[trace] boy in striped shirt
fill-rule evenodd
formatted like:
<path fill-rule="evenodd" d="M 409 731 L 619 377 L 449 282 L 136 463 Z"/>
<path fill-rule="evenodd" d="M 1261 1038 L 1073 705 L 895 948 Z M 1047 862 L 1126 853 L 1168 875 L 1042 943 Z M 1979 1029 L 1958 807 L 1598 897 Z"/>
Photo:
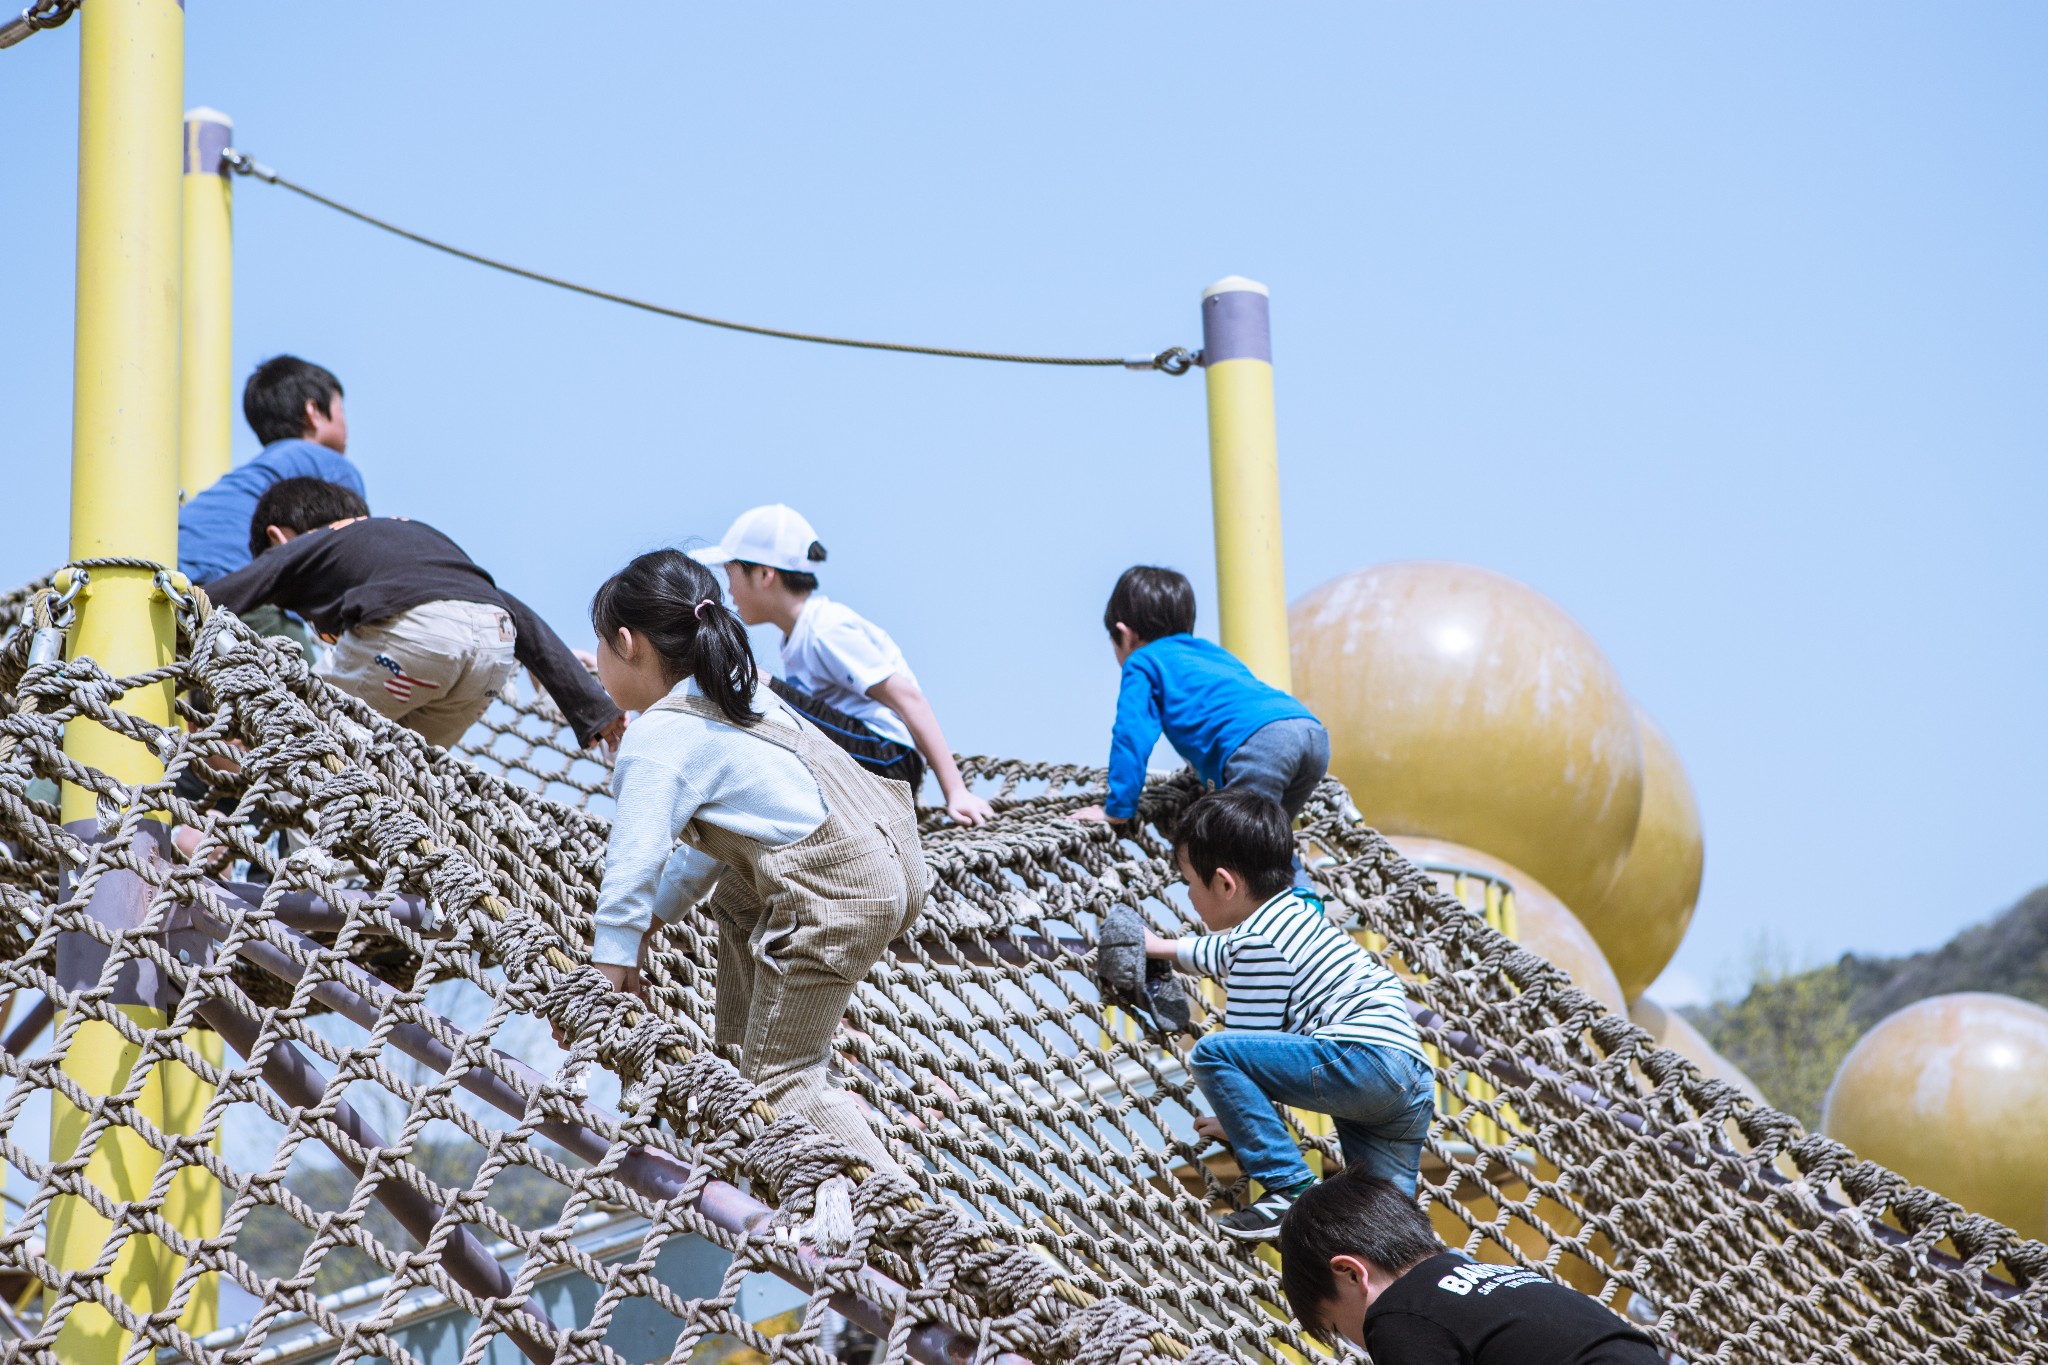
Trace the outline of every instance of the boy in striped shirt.
<path fill-rule="evenodd" d="M 1315 1179 L 1274 1105 L 1287 1105 L 1332 1117 L 1347 1169 L 1361 1168 L 1414 1195 L 1421 1150 L 1433 1116 L 1434 1080 L 1398 978 L 1324 915 L 1319 900 L 1294 888 L 1291 822 L 1276 801 L 1241 789 L 1202 796 L 1188 807 L 1175 834 L 1176 857 L 1194 907 L 1210 934 L 1181 941 L 1146 932 L 1146 954 L 1223 981 L 1228 999 L 1223 1030 L 1202 1036 L 1189 1055 L 1194 1076 L 1215 1113 L 1196 1120 L 1197 1133 L 1227 1142 L 1264 1193 L 1254 1204 L 1219 1220 L 1223 1231 L 1242 1240 L 1273 1240 L 1294 1201 Z"/>

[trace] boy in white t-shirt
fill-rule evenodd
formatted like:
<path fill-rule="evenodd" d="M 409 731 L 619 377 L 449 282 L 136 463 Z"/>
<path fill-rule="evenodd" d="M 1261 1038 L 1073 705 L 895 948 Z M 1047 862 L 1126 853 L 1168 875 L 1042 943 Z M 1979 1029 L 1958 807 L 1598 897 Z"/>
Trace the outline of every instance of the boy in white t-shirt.
<path fill-rule="evenodd" d="M 919 786 L 926 762 L 940 785 L 950 818 L 965 825 L 978 825 L 994 814 L 988 802 L 967 789 L 936 717 L 899 648 L 883 629 L 818 591 L 816 569 L 827 557 L 809 522 L 792 508 L 778 504 L 750 509 L 735 521 L 720 543 L 690 553 L 703 564 L 725 566 L 735 609 L 748 625 L 774 624 L 781 630 L 783 678 L 770 680 L 772 688 L 870 771 Z"/>

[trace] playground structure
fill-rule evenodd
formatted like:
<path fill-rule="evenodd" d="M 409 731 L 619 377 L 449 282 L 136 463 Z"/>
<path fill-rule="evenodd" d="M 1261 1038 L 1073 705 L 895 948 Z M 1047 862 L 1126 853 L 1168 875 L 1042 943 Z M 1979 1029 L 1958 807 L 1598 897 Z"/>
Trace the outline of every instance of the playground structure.
<path fill-rule="evenodd" d="M 1100 771 L 973 759 L 1000 817 L 990 829 L 927 828 L 927 857 L 939 881 L 929 915 L 858 991 L 841 1049 L 852 1081 L 919 1172 L 915 1188 L 870 1176 L 803 1124 L 765 1114 L 734 1071 L 708 1050 L 709 923 L 686 918 L 658 940 L 648 1004 L 611 992 L 585 963 L 584 923 L 601 871 L 603 820 L 537 789 L 574 792 L 587 762 L 538 710 L 501 714 L 469 758 L 436 750 L 310 678 L 302 657 L 192 598 L 180 610 L 174 685 L 186 728 L 139 726 L 110 705 L 123 689 L 88 660 L 46 658 L 18 631 L 0 656 L 7 752 L 0 756 L 10 983 L 64 1009 L 46 1043 L 5 1053 L 5 1159 L 33 1188 L 0 1239 L 0 1262 L 41 1294 L 41 1316 L 18 1323 L 31 1354 L 118 1359 L 127 1339 L 209 1362 L 229 1360 L 204 1309 L 210 1275 L 227 1277 L 264 1307 L 233 1340 L 251 1351 L 298 1313 L 358 1352 L 413 1362 L 382 1310 L 348 1320 L 312 1291 L 322 1263 L 346 1251 L 378 1268 L 392 1309 L 421 1286 L 455 1304 L 468 1326 L 455 1345 L 518 1347 L 528 1358 L 624 1359 L 604 1346 L 613 1320 L 655 1314 L 671 1334 L 656 1355 L 724 1337 L 782 1359 L 816 1360 L 828 1309 L 871 1326 L 899 1358 L 1174 1359 L 1201 1349 L 1273 1361 L 1314 1352 L 1280 1313 L 1270 1266 L 1217 1234 L 1211 1213 L 1236 1181 L 1192 1140 L 1185 1038 L 1150 1038 L 1098 999 L 1087 973 L 1093 930 L 1109 904 L 1136 903 L 1162 928 L 1186 923 L 1159 828 L 1194 791 L 1184 780 L 1154 782 L 1128 838 L 1064 818 L 1099 794 Z M 1639 1315 L 1684 1357 L 1738 1360 L 2039 1359 L 2047 1250 L 1910 1184 L 1700 1073 L 1511 941 L 1356 819 L 1334 782 L 1311 805 L 1302 838 L 1334 903 L 1402 969 L 1447 1097 L 1426 1157 L 1424 1198 L 1455 1244 L 1552 1273 Z M 164 776 L 130 787 L 67 758 L 61 735 L 81 719 L 113 724 L 166 756 Z M 237 818 L 211 821 L 174 793 L 175 778 L 233 739 L 247 745 Z M 157 811 L 197 823 L 269 882 L 231 882 L 162 858 Z M 621 1087 L 617 1102 L 596 1104 L 521 1061 L 552 1026 Z M 790 1330 L 771 1337 L 737 1312 L 739 1286 L 764 1272 L 797 1281 L 806 1301 Z M 644 1222 L 631 1250 L 609 1261 L 579 1255 L 576 1232 L 593 1208 L 622 1208 Z M 650 1270 L 680 1241 L 718 1249 L 716 1284 L 685 1295 Z M 558 1323 L 525 1306 L 529 1289 L 567 1272 L 593 1285 L 588 1316 Z M 293 1188 L 319 1146 L 353 1173 L 342 1206 L 309 1206 Z M 298 1229 L 285 1264 L 257 1265 L 238 1249 L 257 1212 Z M 89 790 L 95 815 L 71 829 L 25 789 L 38 776 Z M 42 1158 L 21 1127 L 44 1097 L 78 1139 Z M 176 1114 L 151 1111 L 152 1088 L 185 1071 L 201 1098 Z M 95 1028 L 121 1036 L 120 1075 L 86 1072 Z M 362 1116 L 378 1097 L 403 1120 L 380 1132 Z M 366 1215 L 381 1205 L 406 1231 L 380 1235 Z M 121 1004 L 124 984 L 156 1005 Z"/>
<path fill-rule="evenodd" d="M 443 753 L 313 679 L 296 652 L 258 637 L 170 573 L 174 493 L 225 464 L 224 429 L 189 391 L 226 367 L 176 363 L 225 339 L 226 200 L 218 115 L 193 120 L 183 189 L 156 136 L 177 124 L 181 37 L 173 0 L 90 0 L 83 13 L 79 331 L 72 566 L 1 602 L 0 683 L 0 928 L 19 1017 L 0 1052 L 0 1156 L 30 1191 L 0 1232 L 9 1356 L 100 1364 L 167 1349 L 193 1361 L 247 1360 L 295 1315 L 348 1356 L 424 1359 L 397 1333 L 408 1296 L 431 1291 L 466 1323 L 452 1346 L 464 1359 L 683 1360 L 716 1338 L 780 1359 L 823 1361 L 830 1313 L 874 1331 L 891 1361 L 1297 1359 L 1319 1351 L 1288 1323 L 1269 1264 L 1216 1234 L 1211 1213 L 1241 1182 L 1192 1137 L 1186 1037 L 1153 1037 L 1099 999 L 1088 973 L 1095 925 L 1113 903 L 1136 904 L 1162 929 L 1188 924 L 1161 831 L 1194 790 L 1184 779 L 1155 782 L 1126 837 L 1065 818 L 1100 795 L 1098 770 L 968 759 L 1000 817 L 983 831 L 926 826 L 934 903 L 858 991 L 841 1047 L 851 1081 L 915 1172 L 912 1184 L 875 1176 L 800 1122 L 774 1116 L 709 1044 L 709 924 L 686 917 L 657 941 L 646 1003 L 611 992 L 586 961 L 604 840 L 602 775 L 541 707 L 495 711 L 467 753 Z M 1684 1357 L 1736 1360 L 2048 1360 L 2048 1250 L 1906 1182 L 1700 1072 L 1497 928 L 1516 870 L 1473 868 L 1480 906 L 1461 900 L 1456 866 L 1416 867 L 1360 819 L 1334 781 L 1312 802 L 1300 835 L 1335 909 L 1403 972 L 1446 1099 L 1425 1160 L 1424 1197 L 1452 1245 L 1559 1277 L 1635 1316 Z M 1232 278 L 1203 299 L 1224 643 L 1282 685 L 1292 664 L 1282 586 L 1265 290 Z M 1597 729 L 1617 815 L 1557 867 L 1592 905 L 1622 888 L 1653 803 L 1642 730 Z M 375 1268 L 382 1288 L 346 1313 L 315 1291 L 322 1267 L 347 1256 Z M 744 1284 L 764 1274 L 795 1284 L 802 1307 L 772 1332 L 741 1311 Z M 603 1078 L 590 1095 L 526 1060 L 552 1031 Z M 347 1200 L 316 1207 L 294 1188 L 314 1163 L 348 1172 Z M 234 816 L 208 815 L 175 790 L 188 772 L 239 798 Z M 251 1321 L 216 1337 L 221 1278 L 259 1302 Z M 248 1233 L 263 1218 L 293 1230 L 283 1262 L 254 1261 Z M 165 856 L 167 819 L 206 831 L 198 863 Z M 1687 862 L 1676 836 L 1653 884 L 1666 903 Z M 587 1236 L 597 1214 L 627 1215 L 624 1240 L 599 1248 Z M 238 775 L 206 767 L 240 744 Z M 219 252 L 194 253 L 212 214 Z"/>
<path fill-rule="evenodd" d="M 1437 838 L 1478 849 L 1534 876 L 1592 929 L 1629 999 L 1641 994 L 1676 951 L 1698 891 L 1702 869 L 1700 828 L 1683 771 L 1654 727 L 1645 730 L 1617 675 L 1593 640 L 1557 606 L 1519 583 L 1472 565 L 1413 563 L 1382 565 L 1341 576 L 1307 593 L 1292 609 L 1298 693 L 1332 729 L 1332 771 L 1357 793 L 1368 821 L 1390 834 Z M 1642 862 L 1634 855 L 1647 816 Z"/>
<path fill-rule="evenodd" d="M 1389 835 L 1388 840 L 1400 855 L 1425 870 L 1479 877 L 1500 888 L 1503 895 L 1513 898 L 1513 914 L 1497 927 L 1565 972 L 1572 982 L 1614 1014 L 1625 1014 L 1627 1009 L 1621 987 L 1595 940 L 1571 911 L 1539 882 L 1513 866 L 1480 851 L 1441 840 Z"/>
<path fill-rule="evenodd" d="M 1822 1129 L 1926 1180 L 2029 1236 L 2048 1237 L 2048 1143 L 2038 1139 L 2048 1132 L 2048 1009 L 2009 997 L 1977 992 L 1929 997 L 1899 1010 L 1872 1027 L 1845 1057 L 1828 1092 Z M 1953 1136 L 1957 1129 L 1978 1133 L 2029 1134 L 2033 1138 L 1958 1146 Z"/>

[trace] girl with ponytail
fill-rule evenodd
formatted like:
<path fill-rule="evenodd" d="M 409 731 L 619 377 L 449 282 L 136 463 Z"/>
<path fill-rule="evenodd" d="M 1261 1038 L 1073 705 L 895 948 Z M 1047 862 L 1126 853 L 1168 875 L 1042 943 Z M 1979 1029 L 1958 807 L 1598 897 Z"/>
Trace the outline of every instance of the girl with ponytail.
<path fill-rule="evenodd" d="M 612 788 L 617 803 L 595 919 L 594 961 L 617 988 L 640 990 L 639 956 L 651 926 L 704 901 L 718 929 L 716 1042 L 779 1110 L 801 1114 L 853 1147 L 875 1170 L 901 1171 L 854 1098 L 831 1082 L 832 1038 L 855 985 L 921 911 L 928 887 L 909 786 L 869 774 L 762 685 L 743 623 L 728 606 L 713 573 L 679 550 L 642 554 L 600 587 L 591 604 L 599 680 L 622 710 L 640 713 L 619 744 Z"/>

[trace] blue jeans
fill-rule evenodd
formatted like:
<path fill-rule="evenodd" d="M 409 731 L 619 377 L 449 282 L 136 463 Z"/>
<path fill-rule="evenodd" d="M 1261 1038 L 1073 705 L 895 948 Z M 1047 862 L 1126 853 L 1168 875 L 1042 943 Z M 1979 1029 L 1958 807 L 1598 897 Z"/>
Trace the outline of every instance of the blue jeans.
<path fill-rule="evenodd" d="M 1249 788 L 1281 804 L 1290 821 L 1296 819 L 1329 767 L 1331 739 L 1321 723 L 1305 717 L 1270 722 L 1245 739 L 1224 765 L 1221 785 L 1223 789 Z"/>
<path fill-rule="evenodd" d="M 1189 1053 L 1192 1071 L 1246 1173 L 1269 1190 L 1288 1189 L 1314 1178 L 1274 1104 L 1282 1104 L 1332 1117 L 1347 1167 L 1360 1166 L 1412 1195 L 1418 1183 L 1420 1154 L 1434 1114 L 1434 1073 L 1419 1057 L 1400 1049 L 1277 1031 L 1225 1030 L 1204 1035 Z"/>

